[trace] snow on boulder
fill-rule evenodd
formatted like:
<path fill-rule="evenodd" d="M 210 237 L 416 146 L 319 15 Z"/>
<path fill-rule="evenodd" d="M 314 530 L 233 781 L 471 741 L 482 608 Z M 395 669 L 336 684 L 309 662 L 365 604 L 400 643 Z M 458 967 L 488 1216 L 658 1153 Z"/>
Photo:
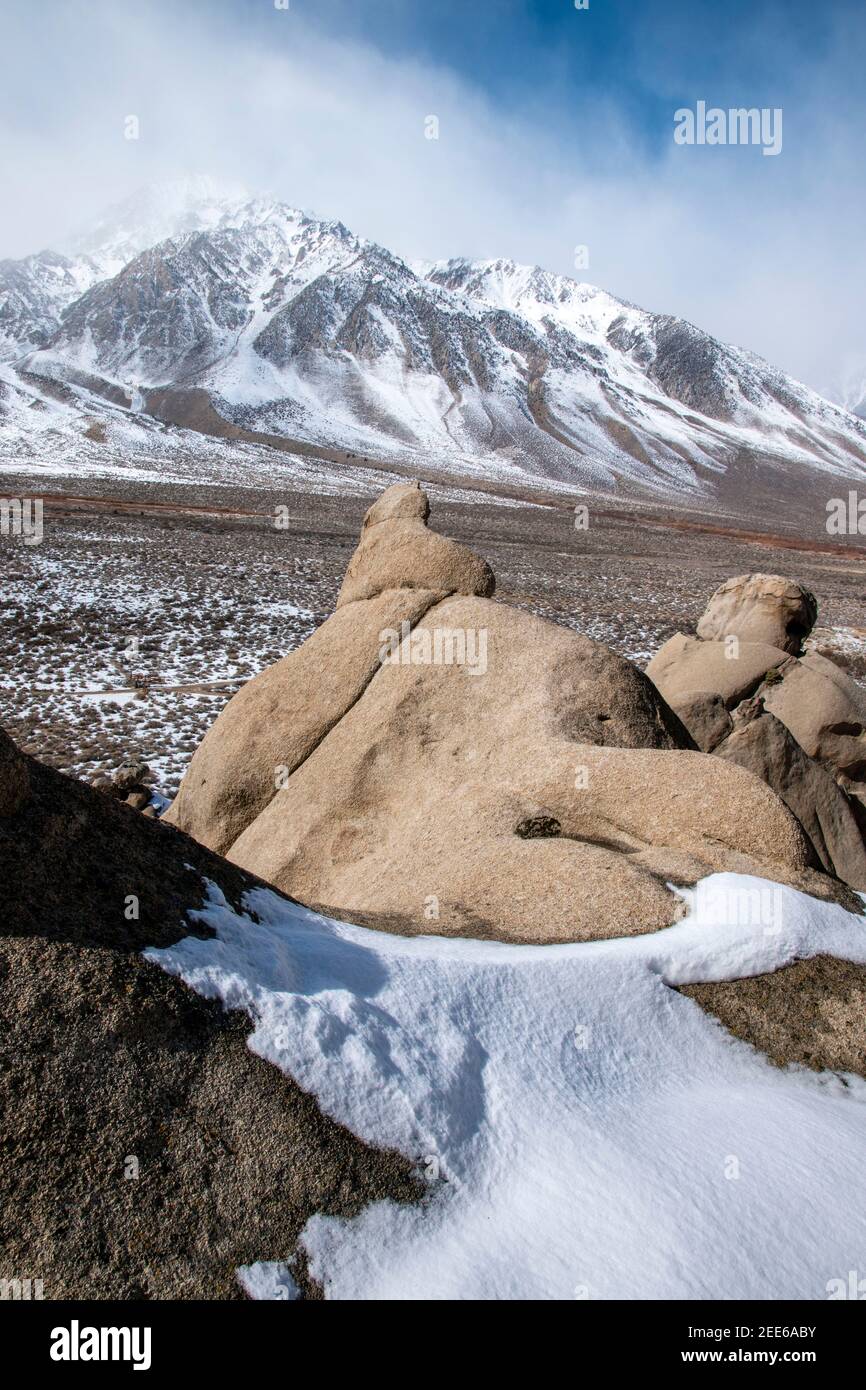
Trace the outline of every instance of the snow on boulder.
<path fill-rule="evenodd" d="M 215 893 L 196 920 L 214 932 L 147 955 L 207 997 L 247 1010 L 256 1023 L 249 1046 L 296 1080 L 328 1114 L 368 1143 L 388 1146 L 411 1158 L 428 1182 L 428 1200 L 414 1206 L 379 1200 L 351 1221 L 316 1214 L 300 1237 L 310 1273 L 330 1300 L 397 1300 L 823 1299 L 866 1250 L 863 1156 L 866 1121 L 863 1025 L 866 937 L 862 917 L 766 880 L 723 874 L 704 880 L 686 896 L 687 918 L 663 932 L 622 940 L 538 947 L 428 937 L 408 939 L 318 917 L 263 891 L 252 893 L 238 914 Z M 277 1241 L 242 1278 L 253 1297 L 286 1298 L 285 1246 Z M 679 989 L 686 989 L 745 1038 L 761 1039 L 780 1068 L 730 1034 Z M 816 1074 L 789 1062 L 837 1066 L 848 1075 Z"/>
<path fill-rule="evenodd" d="M 262 1258 L 290 1258 L 300 1230 L 314 1212 L 348 1217 L 385 1196 L 410 1201 L 423 1193 L 406 1158 L 374 1152 L 323 1115 L 310 1096 L 247 1047 L 248 1020 L 193 992 L 142 958 L 144 948 L 169 946 L 204 928 L 186 915 L 216 894 L 227 907 L 263 885 L 181 833 L 137 814 L 120 801 L 21 754 L 0 730 L 0 875 L 5 897 L 0 936 L 0 1095 L 6 1150 L 15 1159 L 0 1165 L 0 1205 L 4 1220 L 4 1273 L 38 1274 L 50 1299 L 233 1299 L 239 1295 L 235 1271 Z M 20 796 L 13 810 L 9 790 Z"/>

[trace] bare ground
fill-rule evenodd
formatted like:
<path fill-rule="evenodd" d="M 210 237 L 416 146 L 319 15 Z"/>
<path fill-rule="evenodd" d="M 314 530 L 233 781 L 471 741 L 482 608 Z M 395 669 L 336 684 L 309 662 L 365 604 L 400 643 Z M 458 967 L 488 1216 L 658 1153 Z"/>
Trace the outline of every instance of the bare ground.
<path fill-rule="evenodd" d="M 192 752 L 226 700 L 242 682 L 302 642 L 330 612 L 370 498 L 321 496 L 280 485 L 256 489 L 87 482 L 91 495 L 55 493 L 33 478 L 5 479 L 6 493 L 46 498 L 43 543 L 27 547 L 21 539 L 0 537 L 0 584 L 6 639 L 0 652 L 0 721 L 24 748 L 60 769 L 87 778 L 111 770 L 129 756 L 140 755 L 153 766 L 164 793 L 173 794 Z M 819 596 L 820 647 L 843 662 L 856 679 L 866 676 L 866 553 L 849 542 L 735 529 L 703 516 L 590 505 L 588 529 L 577 529 L 571 507 L 522 503 L 452 489 L 438 497 L 434 488 L 432 526 L 471 545 L 489 560 L 497 575 L 498 597 L 598 639 L 642 665 L 672 632 L 693 627 L 711 591 L 730 575 L 757 570 L 779 571 L 806 584 Z M 276 507 L 287 508 L 286 529 L 275 526 Z"/>

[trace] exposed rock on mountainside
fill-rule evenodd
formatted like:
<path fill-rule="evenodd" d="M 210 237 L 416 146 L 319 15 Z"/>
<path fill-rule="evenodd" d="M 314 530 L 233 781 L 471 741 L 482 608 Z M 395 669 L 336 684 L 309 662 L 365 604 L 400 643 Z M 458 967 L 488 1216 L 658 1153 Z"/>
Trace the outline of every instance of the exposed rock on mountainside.
<path fill-rule="evenodd" d="M 780 576 L 752 575 L 729 580 L 712 597 L 698 625 L 698 638 L 675 633 L 648 664 L 647 673 L 701 747 L 751 770 L 775 789 L 803 825 L 821 862 L 854 888 L 866 891 L 866 698 L 841 668 L 817 653 L 802 650 L 818 614 L 812 594 Z"/>
<path fill-rule="evenodd" d="M 232 859 L 311 904 L 395 929 L 538 941 L 584 939 L 649 932 L 681 916 L 682 904 L 666 884 L 691 883 L 715 868 L 755 873 L 829 896 L 845 891 L 816 869 L 819 861 L 797 822 L 770 788 L 742 769 L 698 752 L 682 724 L 636 666 L 589 639 L 488 599 L 493 576 L 470 551 L 426 532 L 427 500 L 419 490 L 397 484 L 371 508 L 346 581 L 374 597 L 356 597 L 345 585 L 337 610 L 308 642 L 251 682 L 227 706 L 196 752 L 168 818 Z"/>
<path fill-rule="evenodd" d="M 59 331 L 66 311 L 94 286 L 115 278 L 129 263 L 155 245 L 172 238 L 218 227 L 226 219 L 238 215 L 248 200 L 242 189 L 220 186 L 204 176 L 152 185 L 109 209 L 62 254 L 48 250 L 16 260 L 0 260 L 0 357 L 12 351 L 44 346 Z"/>
<path fill-rule="evenodd" d="M 257 881 L 170 827 L 146 819 L 123 805 L 24 756 L 0 730 L 0 875 L 5 893 L 0 932 L 0 1106 L 5 1116 L 0 1169 L 0 1277 L 42 1279 L 45 1299 L 239 1298 L 236 1267 L 263 1259 L 289 1259 L 305 1221 L 318 1210 L 350 1217 L 376 1198 L 412 1199 L 420 1193 L 407 1161 L 393 1154 L 374 1152 L 320 1112 L 314 1100 L 246 1046 L 251 1020 L 197 994 L 140 955 L 142 949 L 208 933 L 186 916 L 202 904 L 207 879 L 236 906 Z"/>
<path fill-rule="evenodd" d="M 6 260 L 0 262 L 0 345 L 5 341 L 25 349 L 43 346 L 58 330 L 63 310 L 78 299 L 93 281 L 90 267 L 48 250 L 18 261 Z"/>

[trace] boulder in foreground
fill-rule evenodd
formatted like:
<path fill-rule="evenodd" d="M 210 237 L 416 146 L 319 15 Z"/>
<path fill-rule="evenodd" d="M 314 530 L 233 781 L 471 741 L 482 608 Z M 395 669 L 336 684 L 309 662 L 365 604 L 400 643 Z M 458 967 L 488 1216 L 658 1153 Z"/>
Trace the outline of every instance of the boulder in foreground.
<path fill-rule="evenodd" d="M 308 642 L 245 687 L 224 709 L 191 762 L 168 818 L 242 866 L 329 913 L 406 932 L 434 932 L 538 942 L 589 939 L 642 933 L 670 924 L 684 909 L 669 883 L 689 884 L 713 870 L 734 870 L 788 882 L 825 897 L 844 892 L 826 875 L 801 826 L 775 793 L 749 772 L 698 751 L 682 723 L 645 675 L 631 663 L 588 638 L 492 600 L 483 562 L 451 541 L 443 551 L 427 528 L 427 501 L 420 489 L 399 484 L 371 507 L 335 613 Z M 412 545 L 370 544 L 369 536 L 402 536 L 411 527 Z"/>
<path fill-rule="evenodd" d="M 259 882 L 186 836 L 20 753 L 0 730 L 0 878 L 5 890 L 0 927 L 0 1107 L 4 1115 L 4 1161 L 0 1168 L 0 1279 L 42 1279 L 44 1299 L 239 1299 L 237 1267 L 265 1259 L 289 1260 L 306 1221 L 319 1211 L 350 1217 L 378 1199 L 411 1200 L 421 1194 L 407 1158 L 371 1149 L 320 1111 L 314 1099 L 247 1046 L 251 1019 L 198 995 L 140 953 L 208 932 L 186 915 L 203 904 L 208 880 L 236 907 Z M 308 1297 L 318 1291 L 296 1271 Z"/>

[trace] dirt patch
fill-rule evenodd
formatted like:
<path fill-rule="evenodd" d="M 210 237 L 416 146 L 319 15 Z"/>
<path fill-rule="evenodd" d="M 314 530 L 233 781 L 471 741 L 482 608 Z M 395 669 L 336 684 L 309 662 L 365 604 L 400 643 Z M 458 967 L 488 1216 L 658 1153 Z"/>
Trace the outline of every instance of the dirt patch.
<path fill-rule="evenodd" d="M 822 954 L 811 959 L 799 961 L 774 973 L 735 981 L 681 986 L 679 991 L 693 999 L 737 1037 L 764 1052 L 776 1066 L 799 1064 L 814 1070 L 850 1071 L 866 1079 L 866 967 Z"/>

